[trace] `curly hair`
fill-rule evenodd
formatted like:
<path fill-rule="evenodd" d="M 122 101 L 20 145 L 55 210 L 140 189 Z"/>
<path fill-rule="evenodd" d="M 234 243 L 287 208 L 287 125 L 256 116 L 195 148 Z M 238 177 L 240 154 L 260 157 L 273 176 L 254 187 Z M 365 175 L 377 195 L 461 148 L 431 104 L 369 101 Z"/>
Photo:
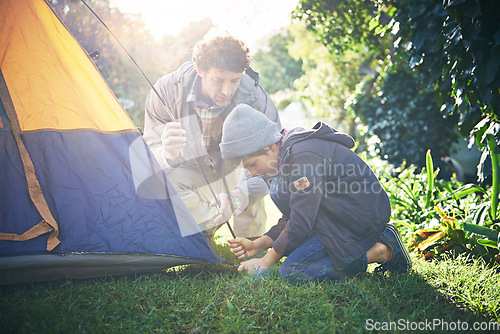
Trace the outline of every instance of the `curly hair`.
<path fill-rule="evenodd" d="M 246 43 L 224 31 L 212 30 L 200 41 L 195 45 L 193 50 L 192 59 L 200 70 L 206 71 L 213 67 L 223 70 L 235 72 L 243 72 L 248 68 L 252 59 L 250 55 L 250 51 Z"/>

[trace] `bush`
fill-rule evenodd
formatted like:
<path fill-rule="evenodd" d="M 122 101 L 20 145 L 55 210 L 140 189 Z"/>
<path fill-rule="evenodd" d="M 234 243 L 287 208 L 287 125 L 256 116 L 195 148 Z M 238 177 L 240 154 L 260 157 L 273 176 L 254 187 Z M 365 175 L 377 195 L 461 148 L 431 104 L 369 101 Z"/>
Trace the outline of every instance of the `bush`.
<path fill-rule="evenodd" d="M 355 98 L 350 103 L 350 107 L 354 112 L 368 128 L 365 138 L 376 134 L 380 141 L 376 146 L 378 153 L 391 164 L 400 165 L 404 160 L 409 165 L 421 167 L 425 166 L 425 152 L 430 148 L 436 157 L 450 156 L 452 144 L 456 142 L 459 134 L 456 130 L 456 117 L 451 116 L 444 118 L 440 112 L 434 98 L 434 93 L 432 89 L 419 87 L 416 78 L 408 71 L 399 70 L 398 72 L 389 72 L 386 77 L 379 93 L 375 94 L 365 91 L 366 84 L 362 85 Z"/>
<path fill-rule="evenodd" d="M 375 170 L 380 174 L 382 184 L 390 196 L 393 223 L 401 227 L 409 249 L 421 254 L 425 258 L 429 259 L 444 253 L 467 254 L 482 260 L 487 264 L 500 263 L 499 249 L 500 241 L 499 233 L 500 225 L 495 215 L 496 210 L 495 203 L 491 199 L 499 196 L 492 187 L 487 190 L 477 185 L 471 184 L 465 185 L 453 179 L 447 180 L 438 179 L 439 169 L 434 169 L 431 153 L 428 151 L 426 157 L 426 167 L 419 172 L 414 166 L 403 166 L 393 169 L 386 165 Z"/>

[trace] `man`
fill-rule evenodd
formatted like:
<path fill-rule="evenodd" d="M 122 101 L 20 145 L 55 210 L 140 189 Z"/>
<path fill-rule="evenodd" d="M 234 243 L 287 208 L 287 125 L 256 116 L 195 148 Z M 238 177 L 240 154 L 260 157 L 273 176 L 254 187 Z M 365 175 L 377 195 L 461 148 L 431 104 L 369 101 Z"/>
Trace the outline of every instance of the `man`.
<path fill-rule="evenodd" d="M 251 60 L 248 48 L 244 42 L 226 33 L 210 32 L 193 49 L 192 62 L 183 63 L 178 70 L 159 79 L 155 86 L 163 102 L 158 97 L 155 92 L 151 91 L 146 101 L 144 139 L 162 167 L 167 173 L 169 180 L 193 217 L 203 230 L 208 230 L 227 221 L 234 212 L 234 230 L 236 235 L 253 238 L 262 235 L 265 230 L 266 217 L 263 200 L 269 189 L 264 179 L 258 176 L 244 175 L 230 163 L 221 159 L 219 145 L 221 139 L 223 122 L 237 104 L 243 103 L 250 105 L 280 127 L 280 122 L 277 110 L 268 95 L 258 82 L 258 74 L 249 67 Z M 170 110 L 176 121 L 172 120 L 166 108 Z M 220 202 L 220 212 L 215 203 Z M 216 193 L 218 201 L 213 200 Z"/>

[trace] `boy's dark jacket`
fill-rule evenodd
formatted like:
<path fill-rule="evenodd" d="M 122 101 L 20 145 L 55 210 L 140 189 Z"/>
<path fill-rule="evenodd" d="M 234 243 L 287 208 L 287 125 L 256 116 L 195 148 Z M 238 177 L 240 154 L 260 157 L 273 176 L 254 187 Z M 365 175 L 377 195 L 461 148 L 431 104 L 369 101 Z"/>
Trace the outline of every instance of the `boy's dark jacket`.
<path fill-rule="evenodd" d="M 358 258 L 375 244 L 383 232 L 385 224 L 389 221 L 391 209 L 388 197 L 370 167 L 356 154 L 350 150 L 354 145 L 354 140 L 348 135 L 338 132 L 323 122 L 319 122 L 310 130 L 299 128 L 293 129 L 286 134 L 281 148 L 279 165 L 280 171 L 276 180 L 282 180 L 277 191 L 287 193 L 290 197 L 290 216 L 286 223 L 277 224 L 267 233 L 274 241 L 273 247 L 279 254 L 288 255 L 314 232 L 338 269 L 342 269 Z"/>

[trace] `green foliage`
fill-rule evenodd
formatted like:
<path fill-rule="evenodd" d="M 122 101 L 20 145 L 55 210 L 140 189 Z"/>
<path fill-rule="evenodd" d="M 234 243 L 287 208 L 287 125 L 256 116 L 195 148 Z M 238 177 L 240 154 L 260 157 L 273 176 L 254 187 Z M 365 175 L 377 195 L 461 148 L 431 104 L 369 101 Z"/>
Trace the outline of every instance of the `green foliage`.
<path fill-rule="evenodd" d="M 302 60 L 296 60 L 291 57 L 288 52 L 288 45 L 293 42 L 293 38 L 288 30 L 285 35 L 279 34 L 272 36 L 269 41 L 268 50 L 259 49 L 253 58 L 252 67 L 258 71 L 260 75 L 260 83 L 270 95 L 281 90 L 289 89 L 293 88 L 294 81 L 304 73 L 302 69 Z"/>
<path fill-rule="evenodd" d="M 433 96 L 441 113 L 445 116 L 453 115 L 463 135 L 474 134 L 479 130 L 477 126 L 480 121 L 486 119 L 488 124 L 497 124 L 500 107 L 500 24 L 498 18 L 500 3 L 495 0 L 448 0 L 441 2 L 430 0 L 416 0 L 326 1 L 302 0 L 295 13 L 296 17 L 307 22 L 310 30 L 314 31 L 317 38 L 333 52 L 342 53 L 360 45 L 371 50 L 374 57 L 386 64 L 388 73 L 400 71 L 408 66 L 417 73 L 420 87 L 431 87 L 435 92 Z M 382 90 L 371 92 L 366 88 L 364 92 L 375 98 L 379 91 L 389 98 L 390 94 Z M 488 168 L 482 165 L 480 169 L 487 174 L 478 176 L 484 179 L 488 177 Z M 423 92 L 428 100 L 431 92 Z M 381 81 L 390 81 L 384 75 Z M 498 140 L 499 132 L 493 134 Z M 490 152 L 485 150 L 485 156 Z M 483 162 L 489 161 L 484 157 Z"/>
<path fill-rule="evenodd" d="M 500 108 L 500 93 L 498 89 L 500 85 L 500 22 L 498 18 L 500 3 L 495 0 L 448 0 L 442 4 L 431 0 L 408 1 L 402 0 L 398 2 L 398 10 L 394 18 L 401 23 L 401 32 L 405 39 L 405 47 L 411 57 L 410 65 L 420 69 L 422 74 L 421 78 L 424 83 L 437 84 L 436 89 L 444 95 L 450 95 L 454 97 L 453 109 L 458 111 L 463 117 L 462 124 L 464 132 L 471 131 L 478 119 L 488 115 L 497 121 Z M 448 105 L 446 112 L 452 112 Z"/>
<path fill-rule="evenodd" d="M 410 1 L 400 0 L 394 19 L 400 22 L 401 34 L 404 38 L 403 46 L 410 57 L 409 65 L 419 70 L 422 85 L 432 85 L 437 93 L 438 101 L 442 106 L 443 115 L 453 113 L 460 115 L 459 127 L 464 136 L 469 134 L 476 135 L 482 127 L 493 128 L 498 121 L 500 110 L 500 33 L 500 22 L 498 18 L 500 3 L 495 0 L 451 0 L 441 3 L 429 0 Z M 486 166 L 480 165 L 479 179 L 486 179 L 491 172 Z M 488 162 L 487 156 L 491 150 L 484 150 L 482 162 Z M 476 136 L 476 140 L 486 146 L 486 139 Z M 493 134 L 498 140 L 499 134 L 497 126 Z M 449 97 L 454 98 L 450 103 Z"/>
<path fill-rule="evenodd" d="M 143 102 L 148 92 L 147 85 L 133 84 L 145 82 L 138 71 L 134 69 L 126 55 L 103 26 L 80 1 L 70 0 L 57 1 L 52 0 L 51 4 L 57 14 L 75 37 L 89 54 L 97 51 L 98 55 L 93 60 L 113 92 L 128 111 L 134 121 L 138 121 L 143 114 Z M 118 11 L 110 8 L 109 0 L 104 1 L 87 1 L 90 5 L 129 49 L 131 53 L 137 56 L 137 50 L 150 48 L 148 37 L 151 38 L 142 21 L 136 17 L 125 15 Z M 150 70 L 145 65 L 145 71 Z M 138 56 L 138 61 L 142 57 Z"/>
<path fill-rule="evenodd" d="M 307 84 L 297 88 L 311 89 L 316 94 L 311 96 L 315 103 L 329 106 L 341 105 L 346 109 L 343 113 L 353 119 L 357 117 L 367 128 L 361 127 L 361 139 L 366 142 L 375 134 L 378 138 L 375 151 L 391 163 L 398 165 L 404 161 L 421 167 L 425 165 L 424 153 L 430 148 L 438 157 L 451 155 L 451 147 L 458 137 L 456 125 L 458 119 L 456 115 L 449 115 L 444 119 L 440 112 L 441 104 L 437 104 L 432 86 L 421 85 L 414 71 L 410 71 L 405 64 L 407 56 L 397 52 L 400 38 L 398 26 L 392 18 L 396 10 L 392 2 L 382 1 L 314 1 L 303 0 L 295 12 L 296 17 L 308 23 L 308 27 L 323 44 L 330 50 L 331 56 L 327 61 L 331 64 L 346 63 L 350 65 L 348 70 L 341 73 L 350 79 L 343 92 L 338 86 L 319 97 L 317 86 L 324 87 L 329 85 L 313 85 L 321 77 L 317 72 L 306 77 Z M 342 103 L 331 104 L 330 100 L 341 99 Z M 356 134 L 351 127 L 348 133 Z M 438 163 L 444 170 L 445 164 Z M 329 65 L 317 64 L 324 67 Z"/>
<path fill-rule="evenodd" d="M 488 213 L 493 211 L 494 201 L 488 200 L 494 197 L 498 197 L 498 194 L 473 184 L 464 185 L 454 180 L 445 181 L 437 178 L 439 170 L 434 170 L 432 158 L 429 150 L 426 157 L 426 168 L 417 174 L 414 166 L 400 168 L 393 170 L 387 167 L 380 170 L 383 186 L 390 195 L 393 221 L 400 226 L 408 228 L 403 233 L 408 243 L 408 247 L 420 253 L 426 258 L 431 257 L 452 251 L 456 253 L 465 253 L 483 260 L 487 263 L 500 263 L 499 247 L 500 243 L 499 237 L 500 225 L 494 216 Z"/>
<path fill-rule="evenodd" d="M 457 116 L 443 117 L 434 99 L 433 89 L 420 86 L 415 76 L 408 71 L 400 69 L 387 73 L 379 93 L 373 94 L 372 89 L 366 87 L 372 85 L 371 79 L 363 83 L 359 88 L 356 95 L 349 102 L 349 106 L 368 128 L 365 138 L 375 134 L 381 141 L 375 145 L 379 154 L 393 164 L 398 165 L 405 161 L 408 165 L 425 166 L 425 152 L 430 148 L 435 156 L 439 157 L 450 156 L 452 144 L 459 138 L 456 129 Z M 438 164 L 443 169 L 445 164 Z"/>
<path fill-rule="evenodd" d="M 325 0 L 321 1 L 311 0 L 301 0 L 297 8 L 293 14 L 294 18 L 301 20 L 307 24 L 308 28 L 314 32 L 318 39 L 322 43 L 334 54 L 340 54 L 348 50 L 354 49 L 359 45 L 365 46 L 373 52 L 380 55 L 376 58 L 383 58 L 380 54 L 385 55 L 387 43 L 384 39 L 384 35 L 389 27 L 387 25 L 391 19 L 387 12 L 390 8 L 385 8 L 384 1 L 377 0 L 373 1 L 355 0 Z"/>
<path fill-rule="evenodd" d="M 370 58 L 370 51 L 363 49 L 346 51 L 341 57 L 330 53 L 326 47 L 318 42 L 312 33 L 306 29 L 305 24 L 293 24 L 289 28 L 294 38 L 294 43 L 289 46 L 289 52 L 292 57 L 302 61 L 304 74 L 296 80 L 294 86 L 297 90 L 297 95 L 306 106 L 312 117 L 323 120 L 355 136 L 355 118 L 351 111 L 345 108 L 345 102 L 365 73 L 372 72 L 370 61 L 365 60 Z"/>

